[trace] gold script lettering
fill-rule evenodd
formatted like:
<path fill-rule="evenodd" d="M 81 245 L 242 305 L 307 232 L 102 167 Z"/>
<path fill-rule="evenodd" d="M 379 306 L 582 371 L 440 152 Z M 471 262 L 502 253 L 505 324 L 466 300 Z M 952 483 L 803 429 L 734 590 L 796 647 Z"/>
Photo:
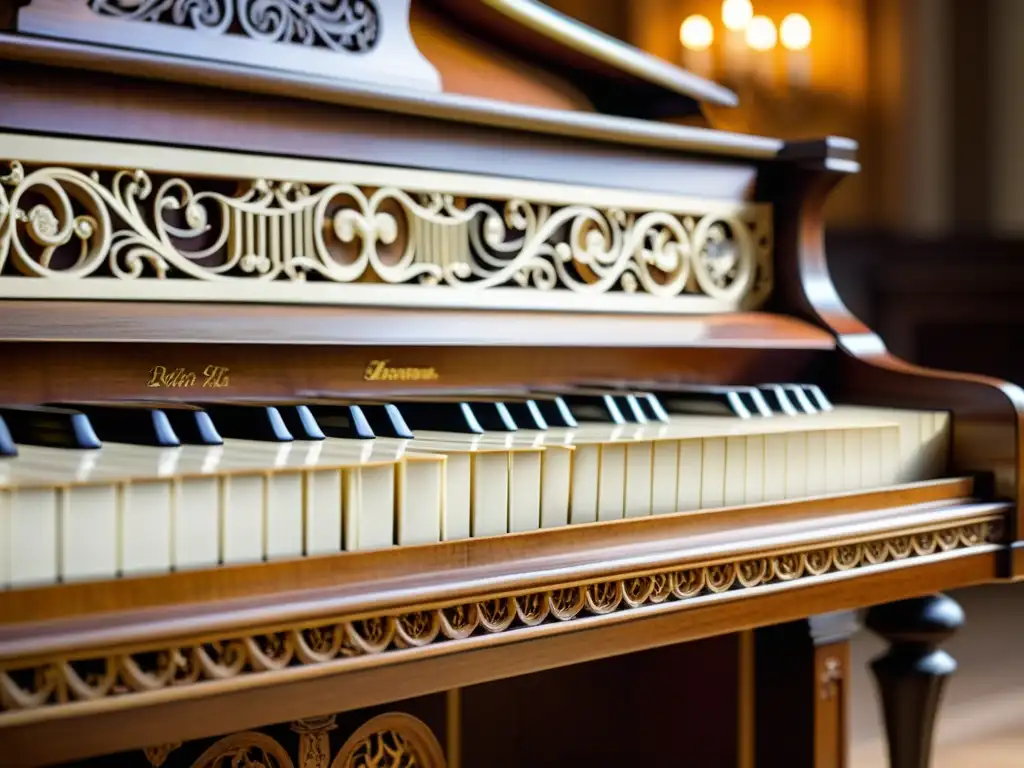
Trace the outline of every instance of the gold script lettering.
<path fill-rule="evenodd" d="M 389 360 L 371 360 L 364 370 L 364 381 L 432 381 L 440 378 L 439 374 L 434 367 L 389 367 Z"/>
<path fill-rule="evenodd" d="M 146 386 L 152 388 L 192 388 L 197 386 L 199 382 L 199 375 L 182 367 L 169 369 L 165 366 L 158 365 L 149 370 L 149 377 Z M 202 375 L 203 379 L 201 386 L 206 387 L 218 388 L 227 387 L 229 383 L 228 367 L 211 365 L 205 368 Z"/>
<path fill-rule="evenodd" d="M 218 388 L 228 387 L 229 383 L 228 368 L 221 366 L 214 366 L 212 365 L 205 368 L 203 374 L 205 378 L 203 383 L 203 387 Z"/>

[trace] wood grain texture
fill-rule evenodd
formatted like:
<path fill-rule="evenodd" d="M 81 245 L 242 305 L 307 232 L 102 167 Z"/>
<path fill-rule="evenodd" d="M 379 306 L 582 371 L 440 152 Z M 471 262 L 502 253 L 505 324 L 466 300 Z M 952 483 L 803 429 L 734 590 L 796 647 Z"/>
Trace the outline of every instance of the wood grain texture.
<path fill-rule="evenodd" d="M 589 630 L 584 641 L 574 632 L 503 646 L 483 647 L 453 655 L 429 655 L 397 665 L 346 673 L 343 686 L 335 676 L 301 680 L 269 688 L 246 688 L 198 699 L 183 698 L 179 692 L 149 706 L 111 709 L 80 707 L 61 718 L 61 739 L 52 738 L 53 721 L 26 722 L 0 729 L 0 745 L 12 768 L 59 762 L 178 739 L 192 739 L 305 717 L 363 707 L 429 693 L 537 672 L 552 668 L 794 620 L 830 610 L 847 610 L 936 590 L 981 584 L 993 578 L 996 553 L 980 553 L 914 568 L 880 572 L 856 579 L 817 584 L 770 594 L 753 601 L 718 600 L 701 605 L 686 613 L 686 622 L 674 614 L 651 615 L 643 619 Z"/>
<path fill-rule="evenodd" d="M 950 409 L 954 419 L 952 465 L 960 470 L 992 470 L 996 475 L 998 492 L 1016 499 L 1024 499 L 1024 403 L 1024 391 L 1016 385 L 989 377 L 928 369 L 905 362 L 889 353 L 879 336 L 857 319 L 844 305 L 830 277 L 824 249 L 823 206 L 830 190 L 842 179 L 847 170 L 826 147 L 819 147 L 818 160 L 808 148 L 799 151 L 800 162 L 795 169 L 767 173 L 762 179 L 758 194 L 781 200 L 775 207 L 779 279 L 774 299 L 776 308 L 785 307 L 799 316 L 820 324 L 835 334 L 841 354 L 832 377 L 839 399 L 901 407 Z M 1024 529 L 1024 505 L 1019 505 L 1013 535 L 1019 537 Z"/>
<path fill-rule="evenodd" d="M 968 504 L 974 486 L 969 478 L 919 483 L 887 490 L 840 494 L 816 499 L 728 508 L 572 526 L 518 534 L 381 550 L 91 583 L 80 583 L 0 592 L 0 659 L 107 643 L 146 640 L 181 631 L 220 631 L 224 628 L 395 608 L 409 603 L 471 598 L 482 590 L 523 590 L 580 579 L 597 579 L 633 567 L 648 569 L 678 564 L 694 558 L 766 551 L 762 541 L 770 539 L 776 548 L 788 542 L 828 542 L 842 535 L 862 536 L 1000 512 L 1000 504 Z M 295 607 L 287 610 L 278 599 L 291 593 Z M 56 619 L 76 619 L 77 625 L 57 626 Z M 117 631 L 108 615 L 117 612 Z"/>

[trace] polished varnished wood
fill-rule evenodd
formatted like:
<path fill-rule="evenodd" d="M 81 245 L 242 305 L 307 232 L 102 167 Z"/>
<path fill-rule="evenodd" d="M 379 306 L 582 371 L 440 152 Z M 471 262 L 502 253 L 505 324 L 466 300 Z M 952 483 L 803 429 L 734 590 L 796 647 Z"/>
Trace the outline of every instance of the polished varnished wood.
<path fill-rule="evenodd" d="M 759 715 L 756 732 L 756 765 L 782 764 L 796 768 L 843 768 L 846 764 L 847 703 L 849 696 L 850 664 L 849 641 L 859 628 L 858 614 L 852 612 L 835 612 L 799 621 L 761 629 L 756 632 L 757 711 Z"/>
<path fill-rule="evenodd" d="M 942 594 L 909 599 L 870 609 L 866 619 L 867 626 L 891 644 L 889 651 L 874 660 L 871 666 L 880 690 L 889 744 L 890 768 L 928 768 L 931 764 L 933 732 L 944 687 L 948 679 L 956 671 L 956 661 L 939 646 L 953 635 L 964 623 L 964 612 L 954 600 Z"/>
<path fill-rule="evenodd" d="M 763 539 L 807 545 L 834 540 L 841 536 L 878 534 L 909 525 L 927 526 L 999 512 L 1000 504 L 972 504 L 973 480 L 965 478 L 921 483 L 889 490 L 834 495 L 816 499 L 681 513 L 438 544 L 219 568 L 213 571 L 184 571 L 164 576 L 126 579 L 108 583 L 83 583 L 0 592 L 0 658 L 43 650 L 55 619 L 76 618 L 84 621 L 79 630 L 99 631 L 104 637 L 112 625 L 104 613 L 116 611 L 133 631 L 148 633 L 182 620 L 222 627 L 238 623 L 271 622 L 289 617 L 279 607 L 267 607 L 266 596 L 302 590 L 323 590 L 315 616 L 399 606 L 413 598 L 422 601 L 455 600 L 472 597 L 483 580 L 494 588 L 525 590 L 572 580 L 602 578 L 632 567 L 666 567 L 718 553 L 757 552 L 756 542 Z M 234 620 L 224 600 L 242 600 Z M 53 642 L 82 642 L 59 632 Z M 138 639 L 130 633 L 123 640 Z"/>
<path fill-rule="evenodd" d="M 832 377 L 838 396 L 852 401 L 904 407 L 939 407 L 951 409 L 956 424 L 952 456 L 954 466 L 989 470 L 996 474 L 998 491 L 1016 499 L 1024 498 L 1024 474 L 1019 469 L 1024 452 L 1024 392 L 1016 385 L 989 377 L 928 369 L 905 362 L 889 353 L 880 337 L 856 318 L 844 305 L 830 277 L 824 247 L 823 206 L 831 189 L 851 170 L 846 159 L 827 143 L 796 146 L 792 152 L 801 160 L 796 174 L 768 173 L 761 179 L 759 195 L 780 197 L 782 204 L 776 207 L 776 241 L 782 253 L 791 255 L 780 264 L 782 279 L 775 301 L 805 318 L 823 325 L 834 333 L 841 353 Z M 1024 506 L 1019 505 L 1013 531 L 1024 530 Z M 796 192 L 786 197 L 782 192 L 782 185 Z M 1014 571 L 1006 576 L 1019 577 Z"/>
<path fill-rule="evenodd" d="M 1024 573 L 1020 551 L 1024 392 L 994 379 L 917 368 L 897 359 L 842 303 L 825 266 L 822 208 L 834 185 L 858 169 L 855 143 L 835 138 L 798 144 L 626 118 L 622 114 L 679 115 L 681 102 L 652 97 L 630 74 L 583 61 L 579 50 L 555 51 L 546 63 L 528 54 L 530 33 L 497 27 L 479 7 L 471 19 L 421 23 L 451 67 L 486 58 L 517 104 L 477 98 L 481 82 L 470 73 L 447 94 L 410 93 L 204 60 L 0 33 L 0 128 L 12 131 L 444 171 L 773 206 L 774 294 L 766 311 L 710 317 L 567 312 L 459 311 L 31 300 L 0 301 L 0 401 L 196 398 L 190 387 L 150 387 L 154 370 L 225 368 L 227 387 L 202 392 L 204 398 L 300 398 L 326 394 L 561 384 L 586 379 L 680 379 L 693 383 L 817 382 L 839 401 L 953 411 L 952 472 L 971 477 L 781 503 L 692 512 L 495 537 L 0 593 L 0 672 L 23 681 L 62 679 L 63 688 L 0 714 L 0 749 L 12 766 L 70 761 L 340 712 L 365 712 L 426 697 L 433 733 L 456 731 L 438 712 L 472 719 L 522 710 L 551 685 L 557 690 L 521 720 L 534 728 L 579 705 L 575 721 L 592 723 L 596 712 L 674 737 L 678 708 L 648 718 L 629 696 L 682 677 L 680 643 L 716 638 L 700 652 L 714 695 L 703 715 L 723 709 L 725 720 L 706 750 L 644 755 L 644 764 L 764 762 L 785 753 L 793 766 L 841 766 L 846 629 L 810 616 L 862 608 Z M 623 744 L 564 749 L 564 761 L 627 762 L 639 754 Z M 366 381 L 373 360 L 435 371 L 429 381 Z M 780 709 L 784 728 L 762 723 L 772 674 L 795 689 Z M 553 754 L 527 742 L 503 755 L 510 765 L 534 764 Z M 454 751 L 468 767 L 488 763 L 486 747 L 465 740 Z M 107 688 L 68 689 L 97 670 L 118 682 Z M 312 636 L 339 638 L 335 651 L 302 650 Z M 178 660 L 198 665 L 188 680 L 170 682 Z M 452 30 L 476 26 L 474 43 L 462 45 Z M 282 648 L 302 651 L 282 664 L 268 655 Z M 629 91 L 610 96 L 600 83 Z M 519 735 L 509 723 L 494 733 Z"/>
<path fill-rule="evenodd" d="M 681 622 L 678 615 L 653 612 L 638 621 L 615 622 L 587 631 L 585 643 L 572 631 L 518 643 L 483 645 L 452 655 L 438 655 L 427 649 L 411 650 L 405 663 L 348 671 L 342 685 L 332 675 L 310 678 L 298 674 L 288 684 L 269 687 L 243 686 L 209 697 L 189 697 L 187 688 L 179 689 L 152 706 L 114 706 L 78 709 L 76 716 L 63 719 L 65 730 L 62 739 L 46 738 L 53 722 L 17 714 L 3 732 L 3 743 L 14 767 L 46 764 L 164 742 L 169 739 L 194 739 L 317 714 L 347 710 L 501 678 L 527 674 L 561 666 L 714 636 L 741 629 L 789 621 L 831 610 L 848 610 L 918 595 L 924 592 L 977 585 L 991 580 L 995 565 L 996 553 L 982 553 L 910 569 L 894 569 L 851 580 L 840 580 L 766 595 L 755 601 L 729 600 L 727 596 L 694 607 Z"/>

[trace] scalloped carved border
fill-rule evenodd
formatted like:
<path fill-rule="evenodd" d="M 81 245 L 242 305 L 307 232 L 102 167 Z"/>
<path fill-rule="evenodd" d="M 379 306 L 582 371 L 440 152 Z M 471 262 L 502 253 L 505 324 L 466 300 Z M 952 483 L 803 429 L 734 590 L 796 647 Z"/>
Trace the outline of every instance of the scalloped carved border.
<path fill-rule="evenodd" d="M 0 158 L 0 296 L 48 298 L 434 306 L 474 308 L 625 311 L 687 314 L 757 309 L 769 297 L 773 283 L 771 205 L 758 203 L 728 202 L 421 171 L 0 134 L 7 156 Z"/>
<path fill-rule="evenodd" d="M 271 677 L 289 668 L 333 664 L 358 657 L 396 653 L 404 649 L 449 643 L 454 647 L 474 635 L 513 633 L 521 628 L 581 620 L 617 612 L 629 612 L 669 601 L 683 602 L 701 596 L 736 590 L 754 592 L 773 583 L 809 580 L 831 574 L 1000 542 L 1003 535 L 1002 518 L 992 517 L 934 530 L 724 562 L 720 561 L 655 572 L 628 573 L 612 579 L 516 594 L 499 594 L 472 602 L 425 607 L 415 606 L 385 614 L 297 624 L 290 627 L 154 646 L 51 658 L 24 666 L 12 661 L 0 666 L 0 705 L 4 712 L 51 707 L 112 697 L 137 696 L 178 686 L 200 686 L 241 676 L 265 675 Z"/>

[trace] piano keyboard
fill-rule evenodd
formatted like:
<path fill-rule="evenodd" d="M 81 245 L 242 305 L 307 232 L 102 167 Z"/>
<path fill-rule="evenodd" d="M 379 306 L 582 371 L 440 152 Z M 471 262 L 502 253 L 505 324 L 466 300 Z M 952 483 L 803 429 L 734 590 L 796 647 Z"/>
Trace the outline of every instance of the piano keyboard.
<path fill-rule="evenodd" d="M 877 488 L 943 476 L 950 439 L 947 413 L 832 405 L 816 387 L 705 388 L 659 385 L 638 393 L 606 385 L 540 393 L 392 398 L 387 402 L 321 398 L 299 403 L 187 406 L 161 403 L 79 404 L 33 409 L 0 407 L 0 517 L 0 585 L 6 588 L 147 574 L 532 531 L 546 528 Z"/>

